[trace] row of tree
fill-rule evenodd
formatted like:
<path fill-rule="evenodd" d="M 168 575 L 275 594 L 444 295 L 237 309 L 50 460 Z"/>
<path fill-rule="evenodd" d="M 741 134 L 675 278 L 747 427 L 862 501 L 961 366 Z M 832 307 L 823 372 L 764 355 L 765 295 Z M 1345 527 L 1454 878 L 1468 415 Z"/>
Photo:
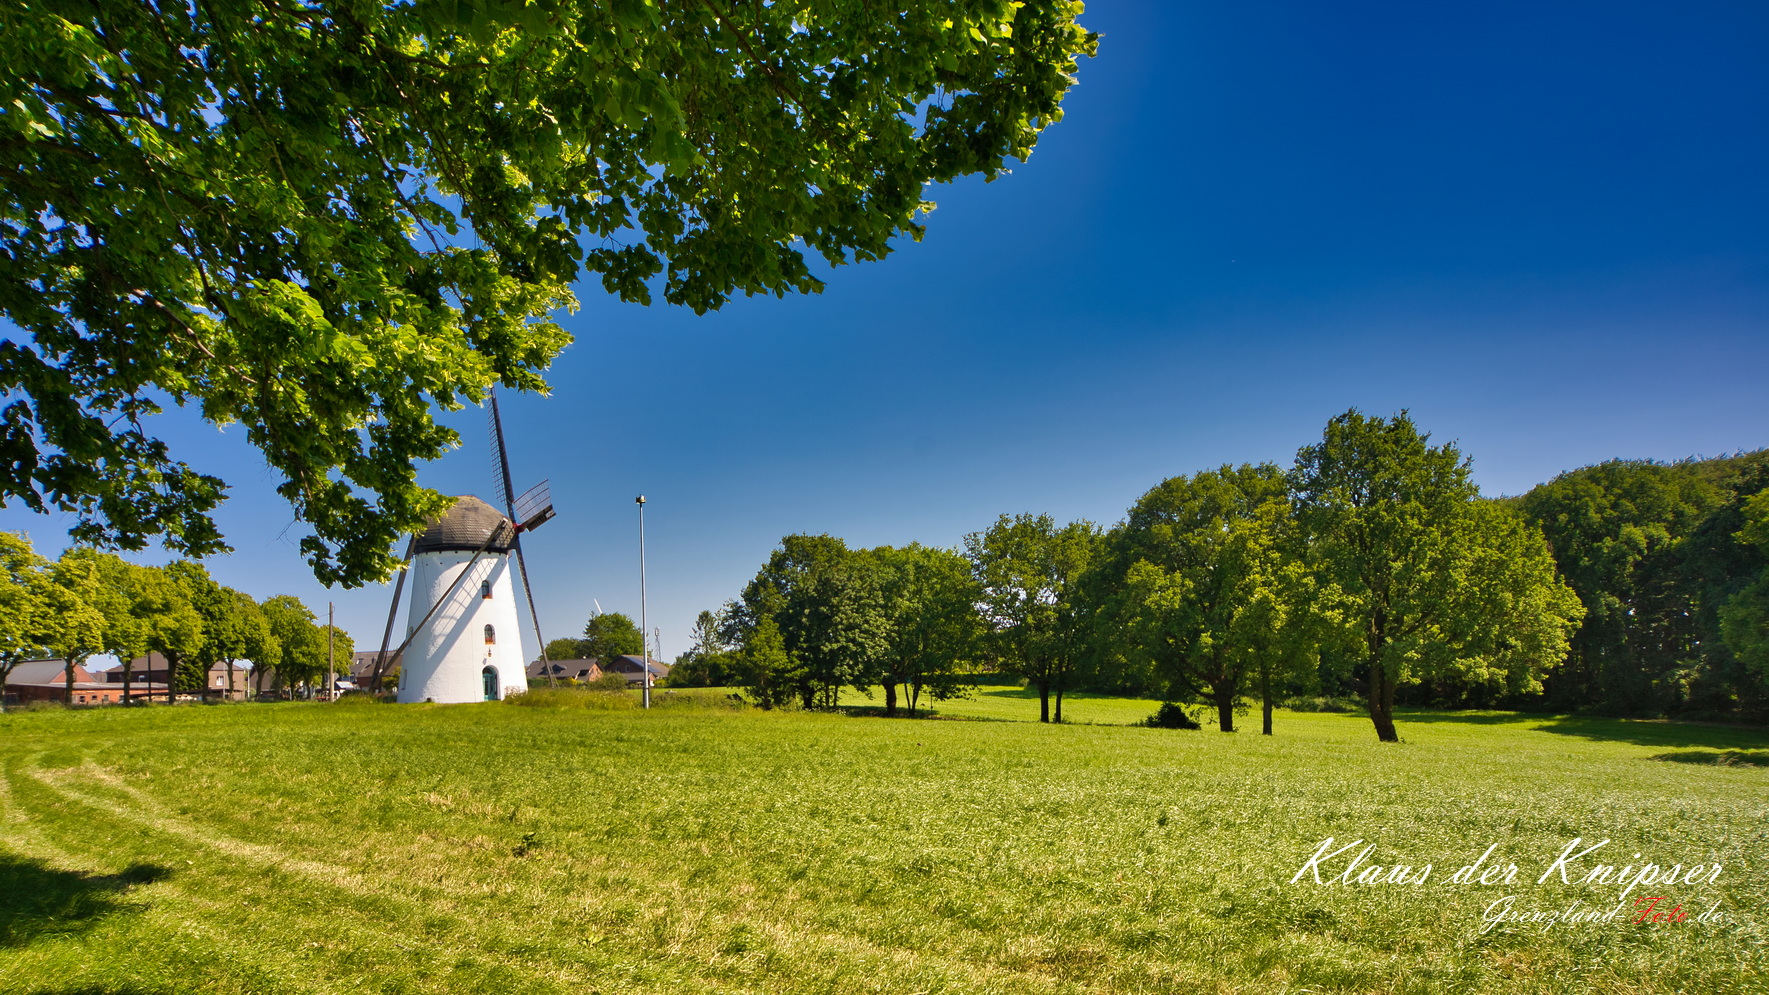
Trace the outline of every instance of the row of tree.
<path fill-rule="evenodd" d="M 1565 473 L 1514 501 L 1516 508 L 1545 531 L 1562 572 L 1586 609 L 1584 624 L 1573 639 L 1569 653 L 1548 670 L 1542 701 L 1553 709 L 1591 708 L 1614 714 L 1769 720 L 1769 449 L 1722 458 L 1665 463 L 1617 460 Z"/>
<path fill-rule="evenodd" d="M 1040 693 L 1042 720 L 1061 722 L 1064 692 L 1085 687 L 1135 691 L 1209 705 L 1226 731 L 1248 701 L 1261 704 L 1267 734 L 1275 701 L 1297 693 L 1357 694 L 1365 700 L 1379 739 L 1394 740 L 1396 704 L 1577 708 L 1644 714 L 1699 708 L 1761 717 L 1769 683 L 1769 511 L 1763 454 L 1686 464 L 1614 463 L 1566 474 L 1518 499 L 1483 499 L 1471 479 L 1469 461 L 1453 444 L 1433 445 L 1405 413 L 1386 420 L 1352 411 L 1335 418 L 1287 470 L 1272 464 L 1229 466 L 1171 479 L 1150 490 L 1109 530 L 1084 521 L 1060 525 L 1047 515 L 1006 515 L 953 550 L 924 547 L 853 549 L 831 536 L 788 535 L 738 599 L 698 620 L 695 645 L 671 676 L 684 683 L 743 683 L 760 703 L 833 704 L 841 687 L 884 686 L 887 713 L 896 711 L 898 688 L 936 698 L 958 691 L 971 671 L 994 670 L 1020 676 Z"/>
<path fill-rule="evenodd" d="M 154 652 L 167 659 L 168 695 L 205 689 L 207 672 L 218 663 L 227 665 L 229 694 L 234 693 L 237 666 L 251 661 L 260 693 L 267 668 L 274 671 L 275 687 L 312 687 L 322 682 L 331 659 L 349 661 L 354 645 L 346 632 L 317 624 L 315 614 L 296 597 L 284 595 L 257 601 L 243 592 L 218 584 L 198 562 L 180 561 L 157 567 L 134 565 L 113 554 L 73 546 L 52 562 L 37 554 L 24 534 L 0 531 L 0 684 L 22 660 L 49 658 L 64 659 L 69 703 L 73 701 L 74 670 L 96 655 L 113 654 L 123 665 L 125 699 L 133 696 L 133 660 Z"/>

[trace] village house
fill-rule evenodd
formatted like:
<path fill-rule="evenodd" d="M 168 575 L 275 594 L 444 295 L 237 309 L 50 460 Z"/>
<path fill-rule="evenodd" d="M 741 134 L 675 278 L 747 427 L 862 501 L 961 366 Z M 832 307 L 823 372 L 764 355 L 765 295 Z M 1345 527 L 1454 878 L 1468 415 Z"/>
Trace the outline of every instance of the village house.
<path fill-rule="evenodd" d="M 113 684 L 104 678 L 105 672 L 94 673 L 79 665 L 74 666 L 74 684 L 71 693 L 67 684 L 66 661 L 62 659 L 45 659 L 21 662 L 7 677 L 4 689 L 5 704 L 26 704 L 36 701 L 54 701 L 75 706 L 121 703 L 123 699 L 123 690 L 120 684 Z M 146 685 L 142 684 L 134 691 L 138 696 L 146 693 Z M 165 686 L 161 684 L 154 688 L 162 697 L 165 693 Z"/>
<path fill-rule="evenodd" d="M 165 699 L 169 669 L 167 660 L 161 653 L 151 652 L 130 662 L 131 697 L 147 697 L 149 693 L 144 687 L 152 685 L 151 695 Z M 181 689 L 175 697 L 182 699 L 228 698 L 228 666 L 224 663 L 215 663 L 207 672 L 202 690 Z M 233 672 L 233 687 L 232 700 L 247 700 L 252 673 L 251 668 L 236 662 Z M 124 668 L 119 666 L 100 672 L 102 678 L 120 689 L 124 681 Z"/>
<path fill-rule="evenodd" d="M 353 688 L 375 690 L 370 686 L 373 682 L 377 659 L 381 653 L 377 650 L 354 651 L 349 664 L 347 680 Z M 383 668 L 381 679 L 383 691 L 389 689 L 398 681 L 399 663 L 390 660 Z M 388 657 L 392 655 L 391 647 L 388 651 Z"/>
<path fill-rule="evenodd" d="M 530 682 L 546 682 L 550 668 L 554 681 L 575 680 L 583 684 L 601 677 L 602 671 L 596 658 L 584 659 L 560 660 L 548 661 L 544 664 L 538 660 L 531 662 L 526 669 Z"/>
<path fill-rule="evenodd" d="M 650 670 L 650 684 L 654 687 L 658 686 L 669 673 L 672 667 L 655 659 L 649 659 L 648 664 L 637 655 L 622 655 L 604 667 L 604 671 L 623 674 L 627 679 L 629 687 L 640 687 L 644 682 L 643 674 L 646 667 Z"/>

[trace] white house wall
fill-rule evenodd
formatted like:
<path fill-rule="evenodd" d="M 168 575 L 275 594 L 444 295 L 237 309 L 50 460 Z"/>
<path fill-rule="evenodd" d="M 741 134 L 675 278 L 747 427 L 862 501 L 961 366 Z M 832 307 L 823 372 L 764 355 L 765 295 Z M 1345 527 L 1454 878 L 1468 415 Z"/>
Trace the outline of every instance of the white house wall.
<path fill-rule="evenodd" d="M 417 634 L 402 657 L 398 701 L 407 702 L 462 703 L 484 701 L 482 671 L 487 664 L 497 669 L 498 698 L 527 690 L 518 619 L 508 555 L 486 553 L 472 564 L 471 572 Z M 448 590 L 473 558 L 469 551 L 421 553 L 413 559 L 410 579 L 412 593 L 408 611 L 408 632 Z M 484 626 L 493 625 L 496 641 L 488 646 L 484 640 Z M 490 579 L 492 598 L 482 597 L 482 582 Z"/>

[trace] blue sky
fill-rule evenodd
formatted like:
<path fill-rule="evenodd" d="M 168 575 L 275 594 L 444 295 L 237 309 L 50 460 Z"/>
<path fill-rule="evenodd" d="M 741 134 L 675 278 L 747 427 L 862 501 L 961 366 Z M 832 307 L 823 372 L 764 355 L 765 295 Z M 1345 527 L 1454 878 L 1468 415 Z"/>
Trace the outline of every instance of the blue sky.
<path fill-rule="evenodd" d="M 684 650 L 694 614 L 735 595 L 784 533 L 828 531 L 858 545 L 956 542 L 1007 511 L 1111 522 L 1158 480 L 1231 461 L 1288 461 L 1338 411 L 1411 412 L 1439 440 L 1458 440 L 1486 493 L 1519 493 L 1560 471 L 1617 456 L 1671 459 L 1769 446 L 1769 8 L 1759 3 L 1623 4 L 1097 3 L 1082 18 L 1104 41 L 1033 157 L 1004 179 L 935 188 L 927 238 L 878 263 L 836 269 L 820 297 L 740 300 L 714 315 L 618 304 L 586 282 L 550 398 L 503 396 L 517 487 L 549 476 L 560 514 L 530 544 L 543 626 L 550 637 L 580 629 L 593 604 L 638 615 L 637 493 L 647 494 L 651 624 L 661 629 L 666 657 Z M 295 551 L 300 535 L 261 460 L 238 439 L 174 414 L 163 431 L 181 457 L 235 485 L 221 520 L 237 552 L 209 563 L 218 578 L 257 596 L 297 593 L 322 612 L 329 597 L 361 647 L 378 645 L 388 590 L 324 591 Z M 465 446 L 423 472 L 431 487 L 492 497 L 483 411 L 452 414 Z M 65 543 L 65 523 L 5 509 L 0 527 L 26 529 L 51 556 Z"/>

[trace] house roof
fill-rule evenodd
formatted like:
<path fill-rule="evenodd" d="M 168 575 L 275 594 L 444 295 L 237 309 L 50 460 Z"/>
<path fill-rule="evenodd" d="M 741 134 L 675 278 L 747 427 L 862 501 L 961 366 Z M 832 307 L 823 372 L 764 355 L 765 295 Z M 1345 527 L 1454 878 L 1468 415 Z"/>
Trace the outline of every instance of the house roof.
<path fill-rule="evenodd" d="M 8 675 L 5 682 L 7 686 L 33 686 L 59 688 L 66 688 L 66 661 L 60 658 L 20 662 Z M 81 691 L 115 690 L 114 684 L 103 679 L 103 671 L 96 674 L 77 664 L 74 669 L 74 690 Z M 144 689 L 150 685 L 138 680 L 135 688 Z M 164 685 L 152 685 L 163 689 Z"/>
<path fill-rule="evenodd" d="M 458 551 L 473 552 L 485 545 L 487 552 L 503 553 L 510 551 L 515 535 L 514 528 L 506 518 L 481 499 L 471 495 L 457 497 L 454 504 L 440 518 L 432 520 L 428 528 L 412 542 L 412 555 L 430 552 Z"/>
<path fill-rule="evenodd" d="M 621 655 L 603 669 L 624 673 L 639 673 L 642 664 L 640 655 Z M 658 676 L 666 676 L 670 670 L 670 666 L 655 659 L 649 659 L 649 669 L 652 674 Z"/>
<path fill-rule="evenodd" d="M 544 665 L 538 660 L 531 662 L 526 669 L 529 677 L 537 679 L 546 678 L 549 666 L 555 678 L 561 679 L 570 678 L 583 680 L 590 677 L 592 671 L 598 667 L 599 661 L 595 658 L 588 659 L 550 660 Z"/>
<path fill-rule="evenodd" d="M 353 677 L 360 678 L 371 677 L 375 669 L 376 659 L 379 655 L 379 650 L 371 651 L 358 651 L 352 654 L 352 658 L 348 663 L 348 671 Z M 393 647 L 389 647 L 387 654 L 389 660 L 386 670 L 389 674 L 398 664 L 393 660 Z"/>
<path fill-rule="evenodd" d="M 61 659 L 45 659 L 41 660 L 24 661 L 16 665 L 6 678 L 5 684 L 47 684 L 65 682 L 66 661 Z M 81 680 L 82 668 L 76 668 L 76 681 Z M 84 680 L 90 680 L 89 676 Z"/>

